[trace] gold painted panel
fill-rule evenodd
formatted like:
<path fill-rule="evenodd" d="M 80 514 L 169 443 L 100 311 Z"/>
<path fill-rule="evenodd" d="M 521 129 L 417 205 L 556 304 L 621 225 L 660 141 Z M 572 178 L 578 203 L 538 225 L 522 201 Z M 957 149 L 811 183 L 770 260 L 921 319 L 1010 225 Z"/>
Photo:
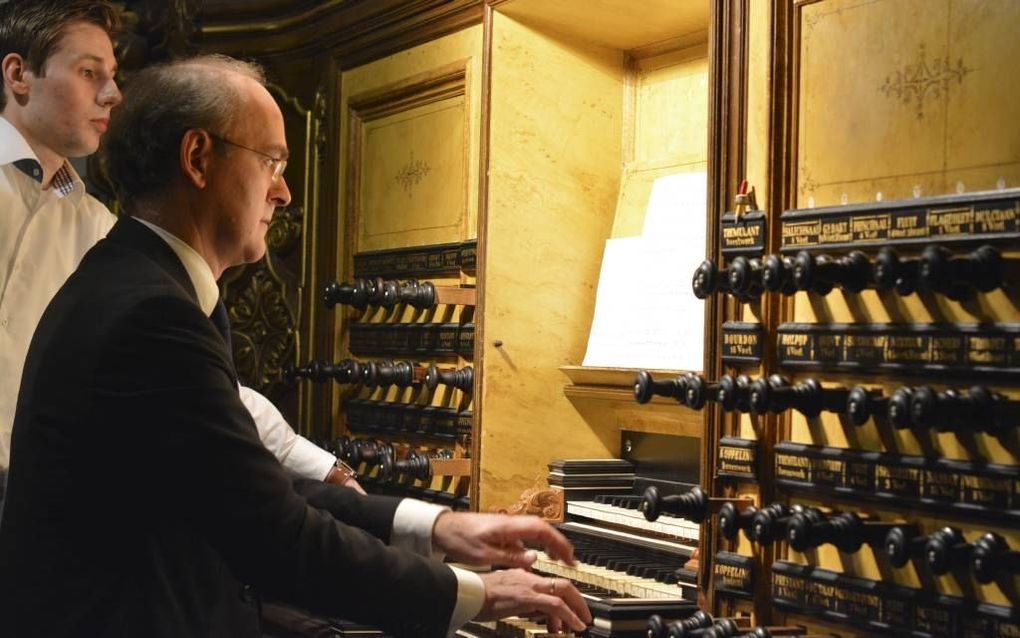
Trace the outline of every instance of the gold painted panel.
<path fill-rule="evenodd" d="M 467 208 L 467 158 L 468 132 L 465 95 L 460 95 L 437 102 L 415 107 L 364 123 L 360 153 L 360 205 L 356 212 L 359 230 L 355 252 L 409 246 L 461 241 Z"/>
<path fill-rule="evenodd" d="M 1011 67 L 1020 52 L 1015 33 L 1020 23 L 1020 5 L 1012 0 L 965 1 L 955 0 L 830 0 L 802 6 L 799 15 L 799 84 L 796 206 L 806 207 L 998 188 L 1020 184 L 1020 132 L 1015 115 L 1020 86 Z"/>

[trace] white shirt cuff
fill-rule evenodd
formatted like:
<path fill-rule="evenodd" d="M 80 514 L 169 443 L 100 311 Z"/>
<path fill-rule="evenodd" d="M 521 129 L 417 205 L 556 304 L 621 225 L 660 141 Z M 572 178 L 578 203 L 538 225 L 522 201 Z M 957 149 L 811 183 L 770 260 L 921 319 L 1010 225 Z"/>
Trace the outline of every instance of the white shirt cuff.
<path fill-rule="evenodd" d="M 337 460 L 334 455 L 324 450 L 302 436 L 297 435 L 289 455 L 287 466 L 291 471 L 300 476 L 320 480 L 325 480 L 331 470 L 335 465 Z"/>
<path fill-rule="evenodd" d="M 441 560 L 446 556 L 433 554 L 432 541 L 432 533 L 435 521 L 442 512 L 450 510 L 449 508 L 412 499 L 406 497 L 398 505 L 394 516 L 389 546 L 401 548 L 426 557 L 431 557 Z"/>
<path fill-rule="evenodd" d="M 473 572 L 451 566 L 458 581 L 457 599 L 448 631 L 448 637 L 452 638 L 457 630 L 480 613 L 485 601 L 485 586 L 479 575 Z"/>

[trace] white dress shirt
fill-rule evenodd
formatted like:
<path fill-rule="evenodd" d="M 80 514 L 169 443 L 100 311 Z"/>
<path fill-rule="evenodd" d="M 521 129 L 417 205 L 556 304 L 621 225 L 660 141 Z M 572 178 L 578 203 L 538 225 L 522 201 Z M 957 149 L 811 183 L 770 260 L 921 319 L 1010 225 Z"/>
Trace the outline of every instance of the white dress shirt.
<path fill-rule="evenodd" d="M 445 558 L 432 550 L 432 531 L 436 518 L 447 508 L 410 499 L 403 499 L 396 509 L 391 534 L 390 545 L 407 549 L 440 560 Z M 135 218 L 165 241 L 182 262 L 196 292 L 202 312 L 210 316 L 220 296 L 214 274 L 206 261 L 188 244 L 164 229 L 145 220 Z M 484 602 L 484 585 L 478 575 L 469 571 L 451 567 L 458 579 L 458 597 L 451 620 L 450 634 L 478 614 Z M 272 411 L 281 422 L 282 417 L 272 404 L 258 393 L 249 391 L 265 403 L 259 407 L 260 411 Z M 260 437 L 265 441 L 260 429 Z"/>

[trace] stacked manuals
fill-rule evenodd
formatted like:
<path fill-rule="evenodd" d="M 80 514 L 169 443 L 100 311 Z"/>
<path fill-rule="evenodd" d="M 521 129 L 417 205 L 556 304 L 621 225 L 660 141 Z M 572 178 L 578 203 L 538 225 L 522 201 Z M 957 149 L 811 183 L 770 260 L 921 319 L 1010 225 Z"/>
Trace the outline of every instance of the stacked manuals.
<path fill-rule="evenodd" d="M 610 459 L 567 459 L 555 460 L 548 464 L 549 471 L 548 482 L 552 489 L 564 491 L 564 501 L 591 501 L 598 495 L 626 495 L 632 492 L 635 477 L 633 464 L 626 460 L 612 458 Z"/>

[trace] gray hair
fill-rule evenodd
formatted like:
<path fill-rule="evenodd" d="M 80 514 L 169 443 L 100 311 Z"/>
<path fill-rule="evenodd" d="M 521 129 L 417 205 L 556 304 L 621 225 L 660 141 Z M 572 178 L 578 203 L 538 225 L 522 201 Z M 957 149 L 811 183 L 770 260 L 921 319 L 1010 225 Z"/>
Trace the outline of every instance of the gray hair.
<path fill-rule="evenodd" d="M 122 103 L 111 115 L 110 128 L 104 142 L 103 158 L 121 205 L 128 214 L 134 213 L 140 203 L 154 201 L 179 178 L 178 159 L 181 140 L 188 130 L 199 129 L 222 135 L 233 128 L 242 111 L 240 107 L 244 98 L 233 79 L 237 76 L 249 78 L 265 86 L 265 76 L 261 66 L 221 55 L 207 55 L 148 67 L 132 75 Z"/>

